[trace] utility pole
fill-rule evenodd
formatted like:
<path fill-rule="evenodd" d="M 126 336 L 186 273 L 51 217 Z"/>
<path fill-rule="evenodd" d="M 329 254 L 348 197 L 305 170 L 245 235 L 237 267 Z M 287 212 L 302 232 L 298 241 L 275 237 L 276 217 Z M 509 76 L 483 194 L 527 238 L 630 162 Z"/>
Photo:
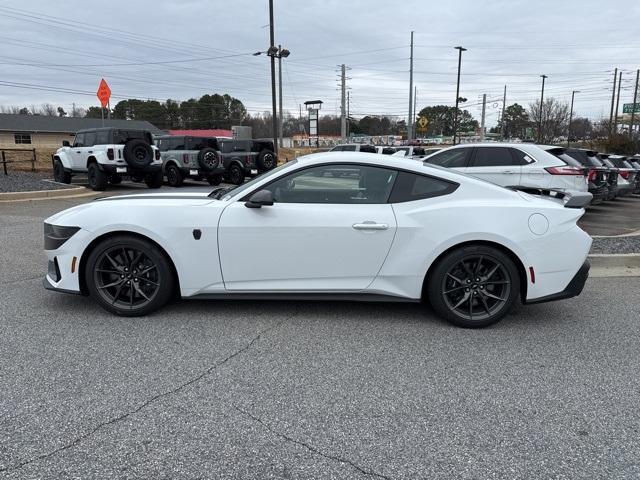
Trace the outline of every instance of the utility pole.
<path fill-rule="evenodd" d="M 629 128 L 629 136 L 632 141 L 633 139 L 633 128 L 635 115 L 635 111 L 637 99 L 638 91 L 638 85 L 640 78 L 640 68 L 637 72 L 634 93 L 634 97 Z"/>
<path fill-rule="evenodd" d="M 616 86 L 618 71 L 617 67 L 616 69 L 615 67 L 614 74 L 613 83 L 612 96 L 610 113 L 609 128 L 609 138 L 611 138 L 612 132 L 613 120 L 614 106 L 615 102 Z"/>
<path fill-rule="evenodd" d="M 506 101 L 507 85 L 505 85 L 504 88 L 503 102 L 502 117 L 502 135 L 503 139 L 506 139 L 506 124 L 505 117 L 506 105 Z"/>
<path fill-rule="evenodd" d="M 567 147 L 569 147 L 570 146 L 571 128 L 572 119 L 575 93 L 580 93 L 580 91 L 574 91 L 576 90 L 572 91 L 571 103 L 569 121 L 568 128 L 567 143 Z"/>
<path fill-rule="evenodd" d="M 418 135 L 414 134 L 416 133 L 415 122 L 415 117 L 417 117 L 417 86 L 415 86 L 414 89 L 414 96 L 413 101 L 414 99 L 413 108 L 413 115 L 414 119 L 413 124 L 413 128 L 414 138 Z"/>
<path fill-rule="evenodd" d="M 412 141 L 413 137 L 413 110 L 412 112 L 413 104 L 413 43 L 414 33 L 415 32 L 411 31 L 410 52 L 410 69 L 409 102 L 409 109 L 407 127 L 407 139 Z"/>
<path fill-rule="evenodd" d="M 541 98 L 540 102 L 539 123 L 538 139 L 538 143 L 542 143 L 542 138 L 543 118 L 543 109 L 544 91 L 545 81 L 547 77 L 548 79 L 547 75 L 541 75 L 542 81 Z"/>
<path fill-rule="evenodd" d="M 482 104 L 481 123 L 481 130 L 480 137 L 482 143 L 485 139 L 485 127 L 486 105 L 486 94 L 483 94 Z"/>
<path fill-rule="evenodd" d="M 460 84 L 461 62 L 462 52 L 468 50 L 460 46 L 453 47 L 459 51 L 459 52 L 457 79 L 456 95 L 453 127 L 453 145 L 456 145 L 456 138 L 458 119 L 458 108 L 460 96 L 459 97 Z"/>
<path fill-rule="evenodd" d="M 341 139 L 344 144 L 346 141 L 346 89 L 345 64 L 342 64 L 341 67 Z"/>
<path fill-rule="evenodd" d="M 347 91 L 347 138 L 350 134 L 350 92 Z"/>
<path fill-rule="evenodd" d="M 622 74 L 622 70 L 620 70 L 618 80 L 618 87 L 616 103 L 615 114 L 613 125 L 613 130 L 617 135 L 617 123 L 619 108 L 620 94 L 621 86 Z"/>
<path fill-rule="evenodd" d="M 278 96 L 279 102 L 279 117 L 278 122 L 279 126 L 278 130 L 279 134 L 279 147 L 282 148 L 283 146 L 283 109 L 282 86 L 282 55 L 278 55 L 278 72 L 279 78 L 278 82 L 279 90 Z M 281 45 L 278 45 L 278 51 L 281 52 L 282 50 Z"/>
<path fill-rule="evenodd" d="M 276 101 L 275 57 L 270 54 L 271 83 L 272 97 L 272 126 L 274 146 L 277 154 L 278 152 L 278 121 Z M 269 0 L 269 19 L 270 41 L 270 50 L 272 51 L 276 48 L 274 44 L 274 23 L 273 4 L 273 0 Z"/>

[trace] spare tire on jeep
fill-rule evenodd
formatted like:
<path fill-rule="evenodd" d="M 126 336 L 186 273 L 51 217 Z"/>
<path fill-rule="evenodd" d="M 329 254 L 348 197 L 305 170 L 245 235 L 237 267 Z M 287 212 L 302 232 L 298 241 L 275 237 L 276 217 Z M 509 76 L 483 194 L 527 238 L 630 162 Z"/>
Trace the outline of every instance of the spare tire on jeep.
<path fill-rule="evenodd" d="M 153 151 L 150 145 L 144 139 L 131 139 L 124 144 L 123 155 L 125 160 L 130 167 L 136 169 L 145 167 L 151 164 L 153 160 Z"/>
<path fill-rule="evenodd" d="M 218 153 L 212 148 L 207 147 L 200 150 L 198 154 L 198 162 L 203 171 L 212 171 L 219 166 L 220 159 Z"/>
<path fill-rule="evenodd" d="M 274 152 L 267 149 L 263 149 L 259 154 L 257 158 L 257 163 L 258 167 L 262 170 L 270 170 L 276 166 L 276 156 Z"/>

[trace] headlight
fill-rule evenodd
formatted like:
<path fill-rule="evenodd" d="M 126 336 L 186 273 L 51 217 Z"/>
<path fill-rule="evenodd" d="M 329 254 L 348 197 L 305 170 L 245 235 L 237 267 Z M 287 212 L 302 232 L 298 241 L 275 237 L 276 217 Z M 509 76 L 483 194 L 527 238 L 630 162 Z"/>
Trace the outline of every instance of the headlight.
<path fill-rule="evenodd" d="M 78 231 L 81 227 L 67 226 L 61 226 L 44 223 L 44 250 L 56 250 L 61 246 Z"/>

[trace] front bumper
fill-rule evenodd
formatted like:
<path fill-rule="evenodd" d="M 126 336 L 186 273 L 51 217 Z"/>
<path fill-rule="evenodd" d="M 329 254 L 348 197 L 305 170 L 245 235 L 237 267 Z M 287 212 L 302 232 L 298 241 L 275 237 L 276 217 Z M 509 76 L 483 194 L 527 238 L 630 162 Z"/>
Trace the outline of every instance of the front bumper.
<path fill-rule="evenodd" d="M 43 287 L 47 290 L 53 291 L 70 294 L 80 295 L 83 293 L 82 292 L 74 290 L 70 290 L 58 287 L 50 280 L 49 275 L 46 275 L 43 279 Z"/>
<path fill-rule="evenodd" d="M 580 295 L 587 280 L 590 268 L 590 264 L 588 260 L 586 260 L 563 291 L 549 295 L 525 301 L 524 304 L 533 304 L 542 303 L 559 300 L 570 298 Z"/>

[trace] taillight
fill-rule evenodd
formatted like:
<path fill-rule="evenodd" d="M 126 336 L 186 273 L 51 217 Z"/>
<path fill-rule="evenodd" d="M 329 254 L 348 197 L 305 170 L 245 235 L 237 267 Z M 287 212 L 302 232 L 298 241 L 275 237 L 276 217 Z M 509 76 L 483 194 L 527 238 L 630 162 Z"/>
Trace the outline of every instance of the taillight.
<path fill-rule="evenodd" d="M 155 151 L 155 158 L 156 160 L 160 160 L 161 156 L 160 152 L 157 148 Z"/>
<path fill-rule="evenodd" d="M 619 171 L 619 173 L 626 181 L 629 178 L 630 172 L 626 171 Z"/>
<path fill-rule="evenodd" d="M 553 175 L 562 175 L 579 176 L 583 176 L 583 172 L 582 168 L 570 166 L 560 166 L 558 167 L 548 167 L 544 169 L 548 172 Z"/>
<path fill-rule="evenodd" d="M 187 154 L 183 154 L 183 163 L 185 164 L 189 164 L 189 155 Z"/>
<path fill-rule="evenodd" d="M 114 150 L 111 148 L 110 147 L 107 151 L 107 156 L 109 160 L 114 160 Z"/>
<path fill-rule="evenodd" d="M 589 182 L 593 182 L 596 181 L 597 175 L 597 170 L 593 169 L 590 169 L 589 172 L 588 176 L 588 180 Z"/>

